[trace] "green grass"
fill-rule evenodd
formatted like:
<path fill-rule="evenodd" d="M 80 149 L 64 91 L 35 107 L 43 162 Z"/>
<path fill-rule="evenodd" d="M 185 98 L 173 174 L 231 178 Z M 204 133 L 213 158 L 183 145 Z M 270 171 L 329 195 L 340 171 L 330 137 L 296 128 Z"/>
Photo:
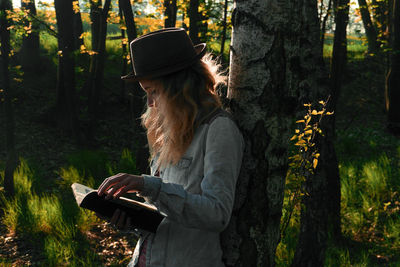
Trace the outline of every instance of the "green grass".
<path fill-rule="evenodd" d="M 367 51 L 367 44 L 366 44 L 364 39 L 359 38 L 351 36 L 347 36 L 347 56 L 349 60 L 359 60 L 364 59 L 366 51 Z M 333 46 L 333 35 L 331 34 L 326 34 L 323 54 L 324 58 L 331 58 L 332 54 Z"/>
<path fill-rule="evenodd" d="M 6 198 L 0 191 L 0 207 L 4 212 L 2 223 L 11 234 L 17 234 L 37 249 L 42 255 L 45 260 L 39 264 L 54 266 L 64 265 L 73 266 L 101 266 L 101 257 L 97 255 L 84 234 L 94 226 L 99 223 L 99 219 L 92 213 L 79 208 L 76 204 L 70 186 L 72 182 L 80 182 L 92 186 L 101 182 L 104 178 L 117 172 L 127 171 L 136 173 L 135 161 L 130 151 L 125 149 L 122 153 L 121 158 L 118 162 L 109 162 L 103 152 L 86 150 L 73 153 L 67 156 L 67 166 L 60 168 L 59 173 L 60 177 L 53 186 L 53 192 L 42 192 L 39 188 L 35 190 L 32 186 L 39 177 L 35 175 L 35 170 L 29 166 L 28 162 L 22 159 L 14 174 L 15 194 L 14 198 Z M 0 264 L 8 264 L 8 261 L 0 261 Z M 2 172 L 0 183 L 2 183 L 4 172 Z"/>
<path fill-rule="evenodd" d="M 338 157 L 341 182 L 341 202 L 342 232 L 344 236 L 343 244 L 330 243 L 326 255 L 325 266 L 376 266 L 383 263 L 387 266 L 400 266 L 400 179 L 400 140 L 384 132 L 380 126 L 372 124 L 367 127 L 353 127 L 346 130 L 338 130 L 336 148 Z M 295 252 L 300 224 L 299 219 L 300 205 L 296 205 L 288 227 L 282 235 L 282 240 L 278 246 L 276 256 L 277 266 L 289 266 Z M 283 215 L 283 222 L 291 208 L 289 204 L 289 193 L 285 192 Z"/>

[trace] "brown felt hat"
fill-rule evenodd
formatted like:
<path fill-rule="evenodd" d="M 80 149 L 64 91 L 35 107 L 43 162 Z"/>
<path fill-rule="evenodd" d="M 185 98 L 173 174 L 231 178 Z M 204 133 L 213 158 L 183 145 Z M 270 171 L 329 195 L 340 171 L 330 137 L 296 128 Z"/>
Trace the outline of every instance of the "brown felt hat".
<path fill-rule="evenodd" d="M 183 28 L 166 28 L 161 30 L 155 31 L 137 38 L 130 43 L 131 60 L 133 69 L 133 72 L 125 76 L 120 77 L 124 80 L 135 81 L 146 78 L 155 78 L 176 72 L 185 68 L 191 65 L 201 58 L 205 53 L 206 44 L 202 43 L 197 45 L 193 45 L 192 41 Z"/>

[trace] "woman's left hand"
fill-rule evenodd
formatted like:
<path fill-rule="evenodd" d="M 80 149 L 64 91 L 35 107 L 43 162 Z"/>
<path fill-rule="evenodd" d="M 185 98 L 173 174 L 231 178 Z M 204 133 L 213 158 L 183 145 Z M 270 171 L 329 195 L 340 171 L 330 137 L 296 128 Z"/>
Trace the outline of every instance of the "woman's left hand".
<path fill-rule="evenodd" d="M 133 175 L 124 173 L 120 173 L 113 176 L 106 178 L 103 182 L 98 189 L 98 195 L 100 196 L 106 193 L 106 199 L 114 198 L 118 198 L 122 195 L 128 192 L 137 192 L 143 190 L 144 181 L 142 176 Z"/>

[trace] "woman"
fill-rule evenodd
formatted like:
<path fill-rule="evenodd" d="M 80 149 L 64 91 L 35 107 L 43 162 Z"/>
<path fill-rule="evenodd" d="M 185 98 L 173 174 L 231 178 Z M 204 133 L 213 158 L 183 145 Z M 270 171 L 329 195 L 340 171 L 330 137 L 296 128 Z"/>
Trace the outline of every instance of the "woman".
<path fill-rule="evenodd" d="M 222 111 L 220 103 L 215 91 L 216 85 L 222 81 L 222 76 L 217 73 L 217 67 L 210 57 L 204 57 L 206 44 L 193 45 L 184 29 L 168 28 L 145 35 L 132 41 L 130 45 L 133 69 L 133 73 L 122 79 L 139 81 L 141 86 L 147 95 L 147 109 L 142 116 L 142 124 L 146 129 L 151 155 L 151 175 L 118 174 L 108 178 L 101 184 L 98 191 L 99 195 L 107 194 L 107 198 L 117 198 L 127 192 L 136 192 L 148 202 L 154 204 L 158 210 L 166 215 L 154 234 L 142 232 L 129 266 L 223 266 L 219 235 L 228 224 L 233 206 L 235 187 L 241 164 L 244 144 L 241 134 L 227 112 Z M 114 215 L 111 222 L 122 228 L 128 228 L 131 220 L 118 210 Z"/>

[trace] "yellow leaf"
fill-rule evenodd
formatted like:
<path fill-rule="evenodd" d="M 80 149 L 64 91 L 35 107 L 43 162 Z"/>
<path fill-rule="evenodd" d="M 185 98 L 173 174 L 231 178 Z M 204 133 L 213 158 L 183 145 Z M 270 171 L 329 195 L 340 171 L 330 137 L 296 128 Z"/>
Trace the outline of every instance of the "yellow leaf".
<path fill-rule="evenodd" d="M 311 135 L 312 134 L 312 130 L 307 130 L 306 132 L 305 130 L 305 135 Z"/>
<path fill-rule="evenodd" d="M 318 159 L 314 158 L 313 161 L 313 167 L 315 170 L 318 164 Z"/>
<path fill-rule="evenodd" d="M 302 104 L 306 107 L 310 107 L 312 105 L 308 103 L 306 104 Z"/>
<path fill-rule="evenodd" d="M 317 115 L 318 114 L 317 110 L 313 110 L 311 114 L 313 115 Z"/>
<path fill-rule="evenodd" d="M 333 112 L 327 112 L 326 115 L 333 115 L 335 113 Z"/>
<path fill-rule="evenodd" d="M 312 119 L 310 118 L 312 117 L 309 117 L 306 122 L 307 125 L 310 121 Z"/>
<path fill-rule="evenodd" d="M 305 146 L 306 142 L 304 140 L 300 140 L 294 145 L 297 146 Z"/>
<path fill-rule="evenodd" d="M 297 129 L 296 128 L 295 133 L 299 133 L 300 131 L 301 130 Z"/>
<path fill-rule="evenodd" d="M 304 123 L 306 121 L 302 120 L 298 120 L 298 121 L 295 122 L 297 123 Z"/>
<path fill-rule="evenodd" d="M 384 203 L 384 211 L 386 211 L 387 207 L 392 203 L 389 201 L 390 202 Z"/>
<path fill-rule="evenodd" d="M 320 154 L 321 153 L 316 153 L 315 156 L 315 158 L 319 158 Z"/>
<path fill-rule="evenodd" d="M 297 135 L 293 135 L 293 137 L 289 140 L 291 141 L 297 138 Z"/>
<path fill-rule="evenodd" d="M 325 105 L 325 102 L 324 101 L 320 101 L 318 102 L 322 105 Z"/>

